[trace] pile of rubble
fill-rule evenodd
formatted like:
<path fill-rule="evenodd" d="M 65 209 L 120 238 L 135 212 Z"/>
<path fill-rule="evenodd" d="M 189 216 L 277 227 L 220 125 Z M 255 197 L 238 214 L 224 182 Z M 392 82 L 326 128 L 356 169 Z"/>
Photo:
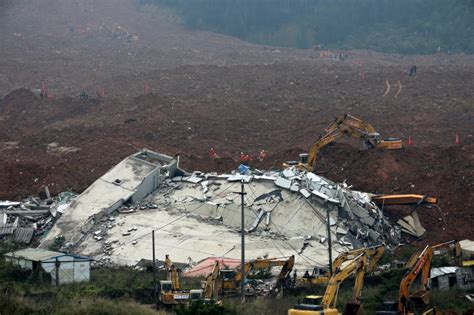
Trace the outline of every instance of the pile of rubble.
<path fill-rule="evenodd" d="M 368 194 L 352 190 L 346 183 L 336 183 L 315 174 L 292 167 L 281 170 L 266 171 L 252 170 L 243 165 L 229 174 L 206 173 L 198 172 L 189 173 L 179 168 L 177 159 L 149 151 L 141 151 L 126 158 L 101 177 L 73 201 L 69 209 L 55 224 L 53 228 L 41 242 L 41 246 L 48 247 L 59 235 L 64 237 L 64 249 L 80 254 L 94 257 L 95 263 L 100 265 L 117 264 L 134 265 L 142 259 L 151 259 L 152 250 L 151 237 L 153 230 L 158 240 L 155 252 L 170 254 L 178 264 L 199 261 L 209 257 L 240 259 L 241 206 L 241 185 L 244 185 L 244 227 L 246 234 L 246 255 L 250 260 L 262 256 L 275 257 L 288 257 L 295 254 L 295 266 L 300 270 L 311 270 L 316 266 L 323 266 L 328 263 L 328 224 L 331 235 L 331 246 L 334 256 L 345 250 L 384 244 L 388 248 L 396 248 L 401 243 L 400 226 L 392 225 Z"/>
<path fill-rule="evenodd" d="M 77 195 L 71 192 L 62 192 L 56 197 L 52 198 L 46 186 L 44 197 L 46 198 L 30 197 L 20 202 L 4 201 L 0 201 L 0 239 L 11 237 L 13 241 L 19 243 L 30 244 L 35 236 L 39 237 L 46 234 L 52 227 L 56 219 L 60 217 L 68 207 L 71 202 Z"/>
<path fill-rule="evenodd" d="M 329 217 L 333 250 L 339 251 L 349 249 L 372 246 L 384 243 L 387 248 L 395 248 L 401 243 L 400 228 L 391 224 L 374 202 L 369 194 L 351 190 L 347 183 L 336 183 L 310 172 L 302 171 L 292 167 L 281 171 L 265 172 L 245 169 L 245 173 L 220 174 L 196 172 L 186 175 L 164 179 L 155 191 L 139 202 L 125 203 L 114 212 L 95 216 L 93 228 L 82 229 L 90 231 L 74 249 L 82 254 L 95 256 L 95 264 L 104 265 L 123 262 L 127 264 L 149 257 L 151 245 L 149 239 L 151 231 L 171 224 L 161 237 L 157 247 L 164 246 L 165 250 L 180 262 L 198 261 L 206 256 L 193 254 L 187 242 L 193 242 L 193 247 L 205 247 L 207 256 L 218 256 L 225 252 L 228 258 L 238 258 L 238 241 L 240 230 L 240 209 L 241 205 L 239 192 L 243 181 L 246 193 L 245 202 L 245 228 L 249 243 L 267 242 L 265 246 L 259 244 L 253 252 L 250 246 L 246 251 L 249 258 L 266 252 L 273 256 L 282 252 L 281 245 L 286 246 L 285 255 L 298 253 L 305 260 L 321 262 L 326 260 L 327 246 L 327 213 Z M 232 244 L 223 244 L 222 240 L 212 239 L 212 234 L 222 230 L 226 231 L 225 241 L 237 240 Z M 300 269 L 309 267 L 310 262 L 296 259 Z M 190 234 L 183 228 L 187 225 L 192 225 L 194 230 Z M 211 235 L 211 239 L 203 239 L 202 233 Z"/>
<path fill-rule="evenodd" d="M 268 235 L 274 237 L 278 235 L 285 237 L 291 236 L 272 225 L 272 215 L 277 207 L 286 204 L 282 191 L 294 194 L 313 210 L 312 214 L 323 223 L 327 222 L 326 213 L 329 209 L 331 228 L 334 232 L 340 245 L 355 248 L 371 246 L 383 243 L 390 248 L 398 247 L 401 240 L 399 227 L 392 226 L 377 205 L 371 201 L 371 194 L 351 190 L 347 183 L 335 183 L 318 175 L 291 167 L 281 171 L 262 172 L 258 170 L 253 171 L 246 169 L 244 174 L 207 174 L 196 172 L 188 176 L 171 178 L 159 188 L 152 199 L 161 209 L 177 210 L 181 212 L 189 212 L 189 216 L 213 224 L 224 224 L 238 229 L 238 222 L 227 223 L 231 220 L 226 220 L 226 211 L 219 212 L 219 208 L 229 208 L 229 205 L 238 203 L 235 193 L 237 186 L 222 193 L 222 187 L 226 183 L 239 183 L 243 181 L 253 196 L 246 198 L 246 206 L 255 214 L 255 220 L 246 228 L 246 233 L 254 233 L 261 236 Z M 256 194 L 250 183 L 263 181 L 272 184 L 260 194 Z M 201 210 L 195 211 L 186 204 L 193 204 L 200 208 L 209 208 L 209 204 L 217 209 L 207 214 Z M 191 188 L 200 190 L 201 196 L 195 193 L 180 197 L 179 191 Z M 325 243 L 325 232 L 318 235 L 304 234 L 308 238 L 316 238 Z M 296 205 L 289 203 L 286 210 L 289 217 L 295 209 L 290 209 Z M 203 202 L 206 206 L 198 205 Z"/>

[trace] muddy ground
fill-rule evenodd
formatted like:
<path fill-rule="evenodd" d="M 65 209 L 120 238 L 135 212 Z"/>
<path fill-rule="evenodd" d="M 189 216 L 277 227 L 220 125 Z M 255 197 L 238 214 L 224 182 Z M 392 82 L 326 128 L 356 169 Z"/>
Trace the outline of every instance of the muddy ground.
<path fill-rule="evenodd" d="M 473 238 L 474 138 L 474 57 L 447 55 L 402 57 L 361 51 L 348 52 L 347 61 L 337 61 L 318 58 L 318 52 L 252 45 L 220 35 L 186 30 L 171 23 L 163 12 L 138 11 L 127 1 L 121 1 L 122 6 L 111 6 L 109 1 L 83 3 L 70 0 L 50 11 L 46 0 L 39 5 L 31 1 L 12 2 L 8 15 L 0 17 L 2 39 L 8 44 L 0 47 L 0 93 L 5 95 L 0 105 L 0 199 L 16 199 L 37 193 L 46 184 L 54 192 L 70 189 L 80 192 L 122 158 L 144 147 L 171 155 L 180 154 L 183 168 L 190 170 L 227 172 L 237 168 L 240 151 L 255 155 L 263 148 L 269 153 L 265 162 L 252 162 L 256 168 L 273 168 L 305 151 L 335 116 L 349 113 L 371 123 L 384 137 L 402 137 L 406 148 L 397 151 L 361 150 L 358 141 L 343 139 L 323 149 L 317 162 L 317 171 L 330 179 L 340 181 L 345 180 L 356 189 L 377 193 L 418 193 L 439 197 L 443 216 L 431 209 L 420 209 L 419 213 L 430 241 Z M 140 39 L 131 43 L 110 37 L 100 26 L 105 23 L 124 25 Z M 43 81 L 54 98 L 49 100 L 37 97 L 29 90 L 40 88 Z M 410 209 L 386 209 L 393 219 L 408 213 Z M 418 66 L 418 74 L 411 78 L 406 72 L 413 63 Z M 207 152 L 212 145 L 221 158 L 209 159 Z M 92 97 L 84 100 L 77 96 L 82 90 Z M 96 91 L 106 89 L 106 97 L 98 97 Z M 384 97 L 388 79 L 392 89 Z M 406 146 L 408 137 L 413 138 L 413 147 Z M 456 132 L 460 137 L 460 144 L 455 144 Z M 149 87 L 149 94 L 144 91 L 145 82 Z M 38 19 L 48 13 L 49 19 Z"/>

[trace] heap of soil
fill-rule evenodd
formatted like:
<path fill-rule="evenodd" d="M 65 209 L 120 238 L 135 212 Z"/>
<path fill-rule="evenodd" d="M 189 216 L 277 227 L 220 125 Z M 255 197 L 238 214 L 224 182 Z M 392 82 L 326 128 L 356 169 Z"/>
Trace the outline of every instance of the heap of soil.
<path fill-rule="evenodd" d="M 168 22 L 162 11 L 155 14 L 138 9 L 127 0 L 75 1 L 24 1 L 7 1 L 7 13 L 0 18 L 2 44 L 0 51 L 0 94 L 5 95 L 0 103 L 0 199 L 16 199 L 36 194 L 47 184 L 53 193 L 69 189 L 80 192 L 122 159 L 142 148 L 180 156 L 181 166 L 189 170 L 228 172 L 237 168 L 240 151 L 256 156 L 262 148 L 268 152 L 264 162 L 253 160 L 251 166 L 261 169 L 279 168 L 284 161 L 297 159 L 298 153 L 306 151 L 336 116 L 349 113 L 371 124 L 385 137 L 400 137 L 406 148 L 397 151 L 361 150 L 359 142 L 353 139 L 342 139 L 320 151 L 316 171 L 335 181 L 346 181 L 355 189 L 375 193 L 416 193 L 439 197 L 442 213 L 428 209 L 418 210 L 429 241 L 474 238 L 473 220 L 474 142 L 474 57 L 441 55 L 404 57 L 363 51 L 349 51 L 346 62 L 322 59 L 316 51 L 263 47 L 220 35 L 187 30 Z M 110 27 L 117 22 L 139 39 L 130 42 L 110 37 L 103 25 Z M 30 90 L 40 88 L 44 82 L 52 99 L 40 98 Z M 395 220 L 411 209 L 387 209 L 387 213 Z M 213 146 L 221 158 L 212 160 L 208 155 L 209 148 Z M 414 64 L 419 67 L 415 77 L 408 76 L 408 68 Z M 84 99 L 78 97 L 82 90 L 91 97 Z M 409 136 L 414 146 L 406 147 Z M 106 97 L 98 97 L 103 88 Z M 455 144 L 456 133 L 461 143 Z M 150 88 L 144 92 L 144 83 Z"/>

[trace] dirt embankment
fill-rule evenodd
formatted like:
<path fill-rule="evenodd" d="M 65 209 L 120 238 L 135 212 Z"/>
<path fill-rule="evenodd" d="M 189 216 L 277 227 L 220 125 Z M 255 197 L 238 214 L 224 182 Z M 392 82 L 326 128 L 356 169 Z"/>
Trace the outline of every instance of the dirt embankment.
<path fill-rule="evenodd" d="M 404 57 L 361 51 L 349 52 L 345 62 L 319 58 L 316 51 L 262 47 L 220 35 L 186 30 L 167 21 L 163 13 L 138 10 L 128 0 L 74 1 L 29 1 L 9 1 L 8 14 L 1 16 L 0 94 L 6 95 L 0 103 L 0 199 L 17 199 L 37 192 L 46 184 L 55 193 L 69 188 L 80 192 L 121 159 L 144 147 L 172 155 L 180 154 L 183 167 L 190 170 L 229 171 L 236 168 L 240 151 L 255 155 L 263 148 L 269 153 L 266 161 L 253 163 L 258 168 L 280 167 L 283 161 L 297 158 L 298 153 L 305 151 L 335 116 L 349 113 L 371 123 L 384 137 L 412 138 L 415 146 L 398 151 L 360 151 L 358 141 L 345 139 L 323 149 L 318 159 L 318 171 L 337 182 L 345 179 L 357 189 L 379 193 L 403 193 L 414 192 L 439 197 L 447 225 L 438 220 L 439 215 L 424 209 L 419 212 L 431 240 L 473 237 L 472 220 L 474 136 L 474 57 L 437 55 Z M 130 43 L 122 37 L 113 37 L 107 29 L 117 24 L 125 28 L 135 37 Z M 54 99 L 48 100 L 36 97 L 29 89 L 40 88 L 43 81 Z M 209 159 L 207 152 L 212 145 L 222 159 Z M 407 76 L 407 71 L 412 64 L 419 66 L 416 77 Z M 409 210 L 386 210 L 395 218 Z M 104 87 L 106 98 L 98 98 L 95 93 Z M 82 90 L 92 97 L 84 100 L 77 97 Z M 460 144 L 454 144 L 457 132 L 460 136 Z M 149 95 L 144 93 L 145 82 L 149 88 Z M 387 93 L 387 81 L 391 88 Z"/>

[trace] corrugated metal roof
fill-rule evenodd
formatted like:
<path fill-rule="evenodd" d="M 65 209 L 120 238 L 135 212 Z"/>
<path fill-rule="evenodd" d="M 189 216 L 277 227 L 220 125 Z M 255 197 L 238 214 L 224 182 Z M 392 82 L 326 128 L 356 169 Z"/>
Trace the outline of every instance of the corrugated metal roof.
<path fill-rule="evenodd" d="M 18 227 L 19 218 L 17 217 L 13 223 L 7 224 L 0 226 L 0 235 L 8 235 L 13 234 L 14 230 Z"/>
<path fill-rule="evenodd" d="M 32 228 L 17 228 L 14 233 L 13 238 L 14 236 L 14 241 L 17 242 L 29 244 L 31 241 L 34 233 L 34 229 Z"/>
<path fill-rule="evenodd" d="M 19 257 L 23 258 L 27 260 L 36 261 L 40 261 L 52 258 L 53 257 L 63 256 L 66 254 L 62 253 L 43 249 L 31 248 L 28 248 L 20 250 L 17 251 L 4 254 L 4 256 L 11 257 Z"/>
<path fill-rule="evenodd" d="M 442 275 L 451 274 L 456 273 L 456 270 L 460 267 L 441 267 L 437 268 L 432 268 L 430 272 L 430 279 L 438 277 Z"/>
<path fill-rule="evenodd" d="M 16 227 L 10 224 L 8 224 L 8 225 L 0 227 L 0 235 L 8 235 L 13 234 L 14 231 Z"/>

